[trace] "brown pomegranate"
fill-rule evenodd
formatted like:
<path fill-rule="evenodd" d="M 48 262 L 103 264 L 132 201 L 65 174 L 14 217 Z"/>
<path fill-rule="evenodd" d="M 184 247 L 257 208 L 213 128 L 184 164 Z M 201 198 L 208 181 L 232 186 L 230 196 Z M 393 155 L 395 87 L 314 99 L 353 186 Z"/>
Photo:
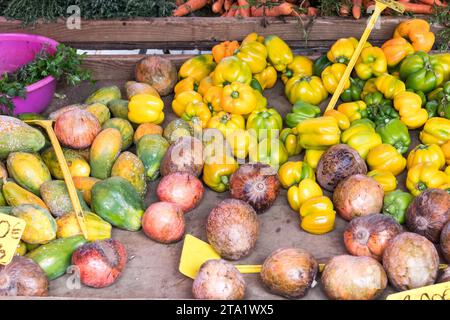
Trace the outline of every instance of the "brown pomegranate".
<path fill-rule="evenodd" d="M 256 244 L 260 226 L 257 215 L 254 209 L 244 201 L 233 199 L 226 199 L 213 208 L 207 219 L 206 230 L 208 240 L 211 245 L 223 258 L 231 260 L 237 260 L 249 254 Z"/>
<path fill-rule="evenodd" d="M 348 221 L 356 217 L 363 216 L 375 213 L 380 213 L 383 205 L 384 192 L 380 184 L 372 178 L 361 174 L 357 174 L 348 177 L 339 183 L 335 189 L 333 195 L 333 202 L 337 211 L 341 216 L 343 218 Z"/>
<path fill-rule="evenodd" d="M 189 136 L 185 136 L 179 138 L 175 143 L 170 146 L 162 160 L 160 167 L 161 175 L 165 176 L 174 172 L 187 172 L 192 174 L 197 177 L 201 174 L 204 165 L 203 152 L 203 144 L 199 139 Z"/>
<path fill-rule="evenodd" d="M 445 269 L 444 270 L 440 276 L 438 280 L 438 283 L 442 283 L 450 281 L 450 267 L 448 267 Z"/>
<path fill-rule="evenodd" d="M 278 196 L 280 188 L 280 184 L 277 172 L 270 165 L 259 163 L 251 163 L 247 164 L 244 164 L 236 171 L 232 175 L 230 181 L 230 193 L 233 198 L 243 200 L 252 206 L 258 214 L 262 213 L 272 206 Z"/>
<path fill-rule="evenodd" d="M 445 191 L 441 189 L 427 189 L 414 199 L 408 208 L 406 215 L 406 227 L 411 231 L 424 236 L 431 241 L 435 243 L 439 242 L 441 230 L 450 218 L 450 195 Z"/>
<path fill-rule="evenodd" d="M 117 240 L 112 239 L 108 239 L 84 244 L 75 251 L 72 256 L 72 263 L 79 268 L 81 282 L 85 285 L 96 288 L 102 288 L 112 285 L 120 276 L 125 267 L 127 256 L 125 248 L 122 243 Z"/>
<path fill-rule="evenodd" d="M 393 239 L 386 248 L 383 254 L 383 265 L 388 275 L 390 283 L 398 290 L 402 291 L 421 287 L 433 284 L 437 278 L 439 263 L 439 257 L 437 251 L 434 246 L 429 240 L 422 236 L 414 233 L 404 232 Z"/>
<path fill-rule="evenodd" d="M 142 227 L 145 234 L 150 238 L 161 243 L 171 243 L 179 241 L 183 237 L 185 229 L 185 223 L 184 214 L 180 207 L 172 203 L 166 202 L 157 202 L 150 205 L 145 212 L 142 219 Z"/>
<path fill-rule="evenodd" d="M 321 281 L 325 292 L 330 299 L 337 300 L 370 300 L 374 299 L 384 291 L 387 285 L 387 278 L 386 273 L 380 263 L 371 257 L 359 256 L 342 255 L 333 257 L 326 265 L 321 277 Z"/>
<path fill-rule="evenodd" d="M 290 298 L 300 298 L 304 296 L 313 283 L 318 272 L 318 263 L 312 255 L 303 249 L 295 248 L 289 248 L 287 249 L 279 249 L 272 253 L 263 263 L 260 275 L 264 284 L 269 290 L 275 294 Z"/>
<path fill-rule="evenodd" d="M 37 263 L 28 258 L 20 256 L 14 256 L 11 262 L 7 265 L 0 265 L 0 296 L 48 296 L 48 290 L 49 282 L 45 273 Z"/>
<path fill-rule="evenodd" d="M 69 105 L 56 110 L 51 113 L 50 113 L 48 118 L 51 120 L 56 120 L 59 116 L 68 111 L 70 111 L 76 109 L 84 109 L 88 106 L 84 104 L 71 104 L 73 105 Z"/>
<path fill-rule="evenodd" d="M 446 223 L 446 224 L 443 228 L 441 233 L 440 240 L 440 246 L 444 257 L 446 261 L 450 263 L 450 221 Z"/>
<path fill-rule="evenodd" d="M 321 157 L 316 168 L 316 172 L 317 180 L 321 187 L 329 191 L 333 191 L 339 182 L 352 175 L 359 174 L 367 174 L 367 167 L 365 162 L 358 153 L 353 149 L 344 144 L 339 144 L 329 148 Z"/>
<path fill-rule="evenodd" d="M 174 172 L 162 178 L 156 190 L 158 198 L 162 201 L 173 203 L 180 207 L 185 214 L 196 207 L 202 199 L 204 192 L 204 188 L 202 183 L 198 178 L 191 174 L 184 172 Z"/>
<path fill-rule="evenodd" d="M 343 234 L 345 247 L 350 254 L 357 256 L 368 256 L 381 261 L 383 252 L 390 241 L 403 231 L 401 227 L 392 217 L 380 214 L 371 214 L 367 216 L 358 217 L 350 221 Z"/>
<path fill-rule="evenodd" d="M 230 263 L 224 260 L 210 260 L 203 263 L 193 283 L 192 292 L 195 299 L 226 300 L 240 300 L 244 298 L 245 294 L 245 282 L 240 272 Z"/>
<path fill-rule="evenodd" d="M 63 113 L 56 119 L 54 129 L 59 141 L 65 146 L 74 149 L 82 149 L 90 147 L 95 138 L 101 130 L 100 123 L 94 115 L 87 111 L 79 109 L 73 109 Z"/>
<path fill-rule="evenodd" d="M 135 69 L 135 77 L 138 82 L 146 83 L 150 85 L 157 90 L 159 94 L 163 96 L 167 95 L 171 93 L 178 79 L 176 67 L 174 65 L 171 60 L 157 56 L 150 56 L 144 58 L 137 63 Z"/>

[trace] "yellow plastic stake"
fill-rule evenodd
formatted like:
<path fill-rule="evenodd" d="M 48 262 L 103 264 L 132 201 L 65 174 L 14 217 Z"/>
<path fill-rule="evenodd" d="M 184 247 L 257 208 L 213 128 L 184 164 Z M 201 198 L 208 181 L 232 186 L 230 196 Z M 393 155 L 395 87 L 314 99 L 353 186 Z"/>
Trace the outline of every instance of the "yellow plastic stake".
<path fill-rule="evenodd" d="M 58 140 L 54 132 L 53 127 L 53 120 L 26 120 L 25 122 L 29 124 L 34 124 L 43 127 L 46 131 L 49 137 L 54 150 L 66 184 L 72 205 L 74 209 L 77 219 L 79 225 L 85 239 L 87 239 L 87 230 L 85 224 L 84 216 L 78 196 L 75 186 L 62 150 Z"/>
<path fill-rule="evenodd" d="M 349 78 L 351 73 L 362 50 L 369 37 L 371 32 L 375 25 L 382 11 L 388 7 L 396 11 L 403 13 L 405 8 L 399 3 L 394 1 L 382 0 L 376 0 L 374 12 L 369 20 L 365 29 L 353 54 L 335 91 L 325 111 L 333 109 L 334 108 L 344 88 L 346 82 Z"/>
<path fill-rule="evenodd" d="M 410 290 L 396 293 L 387 296 L 386 300 L 450 300 L 450 282 L 446 282 Z"/>
<path fill-rule="evenodd" d="M 16 251 L 22 235 L 25 228 L 26 224 L 25 220 L 12 216 L 4 214 L 0 214 L 0 265 L 8 265 L 11 261 Z"/>

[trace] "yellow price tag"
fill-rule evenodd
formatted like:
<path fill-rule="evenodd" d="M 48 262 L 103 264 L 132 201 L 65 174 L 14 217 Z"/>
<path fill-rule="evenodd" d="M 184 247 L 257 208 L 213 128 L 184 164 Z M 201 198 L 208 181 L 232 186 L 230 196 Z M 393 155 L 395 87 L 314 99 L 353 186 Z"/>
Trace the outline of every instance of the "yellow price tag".
<path fill-rule="evenodd" d="M 27 223 L 22 219 L 11 216 L 4 214 L 0 214 L 0 264 L 5 265 L 10 263 L 15 253 L 24 230 Z"/>
<path fill-rule="evenodd" d="M 428 286 L 401 292 L 389 295 L 385 300 L 450 300 L 450 281 L 442 283 Z"/>

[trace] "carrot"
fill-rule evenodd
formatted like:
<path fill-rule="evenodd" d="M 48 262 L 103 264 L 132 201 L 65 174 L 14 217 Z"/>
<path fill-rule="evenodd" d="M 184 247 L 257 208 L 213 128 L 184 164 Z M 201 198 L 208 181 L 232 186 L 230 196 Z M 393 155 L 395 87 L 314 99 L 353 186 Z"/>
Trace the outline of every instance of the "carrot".
<path fill-rule="evenodd" d="M 233 2 L 233 0 L 225 0 L 224 3 L 224 8 L 226 12 L 227 10 L 227 12 L 231 9 Z"/>
<path fill-rule="evenodd" d="M 308 7 L 307 11 L 307 15 L 310 16 L 317 16 L 318 14 L 318 9 L 314 7 Z"/>
<path fill-rule="evenodd" d="M 200 9 L 206 6 L 210 1 L 211 0 L 190 0 L 185 3 L 177 8 L 173 11 L 173 16 L 175 17 L 179 17 L 187 15 L 192 12 Z"/>
<path fill-rule="evenodd" d="M 430 5 L 434 5 L 442 7 L 446 7 L 448 5 L 443 3 L 439 0 L 419 0 L 420 3 Z"/>
<path fill-rule="evenodd" d="M 270 8 L 263 6 L 257 8 L 252 6 L 251 11 L 251 15 L 254 17 L 260 17 L 265 16 L 272 17 L 283 16 L 287 16 L 291 14 L 294 10 L 294 9 L 293 5 L 287 2 L 283 2 L 283 3 L 277 6 L 271 7 Z"/>
<path fill-rule="evenodd" d="M 212 6 L 212 10 L 214 13 L 218 13 L 221 12 L 222 9 L 224 4 L 224 0 L 216 0 Z"/>
<path fill-rule="evenodd" d="M 243 17 L 249 17 L 250 15 L 250 6 L 247 0 L 238 0 L 238 6 L 240 7 L 239 10 L 239 14 Z"/>
<path fill-rule="evenodd" d="M 404 9 L 405 7 L 405 12 L 407 12 L 419 14 L 432 14 L 433 12 L 433 7 L 430 5 L 421 4 L 411 3 L 403 3 Z"/>
<path fill-rule="evenodd" d="M 175 6 L 182 6 L 180 5 L 184 4 L 185 0 L 176 0 L 175 4 L 177 5 Z"/>
<path fill-rule="evenodd" d="M 232 6 L 230 9 L 230 10 L 227 11 L 227 13 L 226 17 L 234 17 L 238 10 L 236 7 Z"/>
<path fill-rule="evenodd" d="M 339 11 L 339 15 L 342 16 L 348 16 L 350 12 L 349 6 L 345 4 L 342 4 L 340 7 Z"/>
<path fill-rule="evenodd" d="M 361 15 L 361 10 L 362 0 L 353 0 L 352 13 L 353 17 L 356 19 L 360 19 Z"/>

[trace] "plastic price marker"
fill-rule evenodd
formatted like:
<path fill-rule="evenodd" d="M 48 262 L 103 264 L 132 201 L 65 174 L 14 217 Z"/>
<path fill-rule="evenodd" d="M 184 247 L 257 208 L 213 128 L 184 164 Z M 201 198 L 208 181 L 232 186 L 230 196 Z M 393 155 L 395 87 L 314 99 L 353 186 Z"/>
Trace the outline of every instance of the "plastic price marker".
<path fill-rule="evenodd" d="M 442 283 L 428 286 L 401 292 L 389 295 L 385 300 L 450 300 L 450 281 Z"/>
<path fill-rule="evenodd" d="M 14 256 L 18 246 L 20 240 L 26 225 L 26 222 L 22 219 L 16 218 L 16 217 L 4 214 L 0 214 L 0 264 L 5 265 L 9 264 Z"/>

